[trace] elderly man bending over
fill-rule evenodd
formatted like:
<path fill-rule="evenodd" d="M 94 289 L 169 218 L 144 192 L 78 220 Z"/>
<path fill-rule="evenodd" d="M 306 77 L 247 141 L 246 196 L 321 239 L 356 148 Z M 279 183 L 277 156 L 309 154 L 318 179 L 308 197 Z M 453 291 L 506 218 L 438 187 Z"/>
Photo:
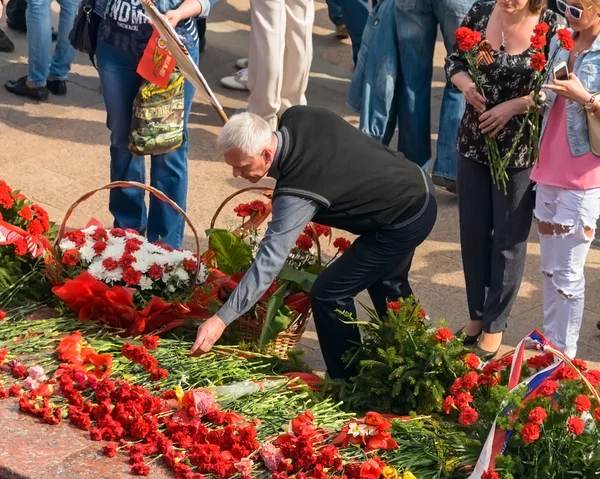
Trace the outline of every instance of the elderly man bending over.
<path fill-rule="evenodd" d="M 408 274 L 415 249 L 427 238 L 435 223 L 437 212 L 435 192 L 431 179 L 418 166 L 361 133 L 341 118 L 326 109 L 297 105 L 287 110 L 281 118 L 278 131 L 273 133 L 268 123 L 256 115 L 245 113 L 233 116 L 220 133 L 217 146 L 234 175 L 255 183 L 267 175 L 276 179 L 272 209 L 272 217 L 255 261 L 228 300 L 218 312 L 199 327 L 196 341 L 191 352 L 209 351 L 226 326 L 248 311 L 264 293 L 278 275 L 298 237 L 310 221 L 347 231 L 359 236 L 348 250 L 319 276 L 311 291 L 311 304 L 321 348 L 330 378 L 348 378 L 355 372 L 345 367 L 342 358 L 344 352 L 361 339 L 357 327 L 339 321 L 336 309 L 356 314 L 353 297 L 367 289 L 380 316 L 385 313 L 387 301 L 409 296 L 412 292 L 408 280 Z"/>

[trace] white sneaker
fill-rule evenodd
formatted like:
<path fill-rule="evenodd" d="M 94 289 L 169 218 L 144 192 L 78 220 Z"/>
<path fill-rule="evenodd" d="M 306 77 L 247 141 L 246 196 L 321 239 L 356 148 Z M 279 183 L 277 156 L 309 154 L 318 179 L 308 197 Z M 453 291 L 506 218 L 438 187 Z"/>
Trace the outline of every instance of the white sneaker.
<path fill-rule="evenodd" d="M 248 80 L 248 71 L 246 67 L 233 75 L 225 77 L 220 80 L 221 85 L 228 89 L 242 91 L 249 91 L 247 86 Z"/>
<path fill-rule="evenodd" d="M 236 67 L 239 69 L 243 69 L 248 68 L 248 58 L 241 58 L 236 61 Z"/>

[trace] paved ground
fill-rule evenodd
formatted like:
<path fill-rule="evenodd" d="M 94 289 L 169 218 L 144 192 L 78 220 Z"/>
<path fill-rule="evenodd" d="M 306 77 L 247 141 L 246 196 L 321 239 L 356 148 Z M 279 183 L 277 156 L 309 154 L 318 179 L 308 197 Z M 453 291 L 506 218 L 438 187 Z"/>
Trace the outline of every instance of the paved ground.
<path fill-rule="evenodd" d="M 105 126 L 105 114 L 96 73 L 84 55 L 78 55 L 70 78 L 68 96 L 61 98 L 53 97 L 48 103 L 40 104 L 20 99 L 0 88 L 0 176 L 45 206 L 56 221 L 60 222 L 69 206 L 81 195 L 109 181 L 108 131 Z M 456 200 L 453 195 L 439 191 L 440 214 L 437 225 L 429 240 L 417 250 L 411 277 L 415 291 L 432 318 L 446 318 L 451 328 L 459 328 L 467 316 L 458 234 Z M 198 93 L 191 115 L 190 182 L 188 210 L 194 223 L 201 231 L 208 226 L 211 216 L 222 199 L 247 184 L 231 178 L 229 170 L 217 157 L 213 144 L 221 122 Z M 248 2 L 244 0 L 222 0 L 212 11 L 208 29 L 208 47 L 202 58 L 201 68 L 228 112 L 245 106 L 246 94 L 222 89 L 217 82 L 220 77 L 233 73 L 235 59 L 246 55 L 249 20 Z M 315 57 L 307 96 L 310 104 L 328 107 L 356 125 L 357 118 L 345 105 L 345 96 L 352 73 L 352 66 L 349 41 L 340 42 L 333 34 L 324 2 L 319 1 L 314 35 Z M 536 234 L 532 233 L 524 281 L 504 341 L 513 346 L 527 333 L 540 325 L 542 309 L 539 269 L 539 249 Z M 587 277 L 588 296 L 580 344 L 580 357 L 600 362 L 600 333 L 595 326 L 600 317 L 600 250 L 592 250 L 588 260 Z M 17 47 L 15 54 L 0 54 L 0 83 L 27 73 L 25 36 L 11 33 Z M 82 227 L 92 215 L 108 224 L 107 195 L 102 192 L 79 207 L 69 222 L 70 226 Z M 438 47 L 433 91 L 433 121 L 437 122 L 443 85 L 442 52 Z M 310 329 L 302 342 L 308 350 L 310 363 L 318 369 L 323 369 L 315 333 Z M 432 140 L 435 146 L 437 126 L 433 125 Z M 222 220 L 225 224 L 234 220 L 230 217 Z"/>

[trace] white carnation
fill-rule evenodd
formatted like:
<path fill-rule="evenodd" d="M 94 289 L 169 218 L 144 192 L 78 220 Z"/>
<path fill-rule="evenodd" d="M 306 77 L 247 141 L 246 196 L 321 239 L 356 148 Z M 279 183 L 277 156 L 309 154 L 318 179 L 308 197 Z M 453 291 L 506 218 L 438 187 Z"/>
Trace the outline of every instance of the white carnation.
<path fill-rule="evenodd" d="M 77 249 L 76 243 L 72 241 L 67 239 L 62 239 L 59 245 L 62 252 L 73 249 Z"/>
<path fill-rule="evenodd" d="M 119 244 L 109 244 L 105 249 L 102 254 L 103 259 L 111 258 L 117 261 L 123 256 L 125 250 L 124 243 Z"/>
<path fill-rule="evenodd" d="M 172 284 L 167 286 L 167 291 L 173 293 L 176 291 L 175 285 L 174 287 Z"/>
<path fill-rule="evenodd" d="M 153 280 L 146 276 L 147 275 L 142 275 L 139 283 L 141 290 L 146 290 L 151 289 L 153 285 Z"/>
<path fill-rule="evenodd" d="M 180 251 L 174 251 L 170 252 L 167 252 L 167 256 L 169 263 L 174 265 L 178 263 L 182 263 L 184 259 L 184 253 Z"/>
<path fill-rule="evenodd" d="M 83 261 L 89 263 L 93 259 L 96 254 L 94 248 L 87 243 L 86 244 L 86 245 L 80 249 L 80 256 Z"/>
<path fill-rule="evenodd" d="M 124 248 L 125 241 L 126 241 L 125 237 L 115 237 L 109 234 L 108 233 L 108 238 L 107 243 L 109 246 L 114 245 L 120 245 Z"/>
<path fill-rule="evenodd" d="M 168 272 L 164 272 L 166 273 L 163 273 L 162 280 L 164 283 L 168 283 L 171 279 L 172 277 L 172 273 Z"/>
<path fill-rule="evenodd" d="M 147 241 L 145 237 L 141 236 L 140 234 L 128 231 L 125 231 L 125 237 L 126 239 L 130 239 L 134 238 L 138 239 L 142 241 Z"/>

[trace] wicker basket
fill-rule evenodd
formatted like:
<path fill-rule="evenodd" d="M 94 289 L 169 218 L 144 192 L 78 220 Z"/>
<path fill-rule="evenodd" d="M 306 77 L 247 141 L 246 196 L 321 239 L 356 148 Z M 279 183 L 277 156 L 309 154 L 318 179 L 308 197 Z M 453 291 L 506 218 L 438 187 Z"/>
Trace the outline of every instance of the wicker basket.
<path fill-rule="evenodd" d="M 292 321 L 286 330 L 278 334 L 265 349 L 269 353 L 277 356 L 283 359 L 287 359 L 289 350 L 294 349 L 301 339 L 311 315 L 310 308 L 304 313 L 293 312 Z M 263 325 L 255 317 L 243 316 L 231 325 L 238 330 L 242 341 L 250 343 L 257 343 L 260 337 Z M 232 233 L 244 238 L 252 230 L 258 229 L 263 222 L 270 216 L 272 207 L 271 202 L 269 202 L 265 213 L 257 215 L 246 222 Z M 272 189 L 263 187 L 249 187 L 238 191 L 227 197 L 217 209 L 211 221 L 210 227 L 214 228 L 217 220 L 221 212 L 230 201 L 241 194 L 253 191 L 259 191 L 268 198 L 272 199 Z M 209 242 L 209 250 L 202 255 L 209 266 L 216 266 L 214 253 L 210 249 Z M 316 240 L 318 264 L 321 265 L 321 249 L 318 241 Z"/>

